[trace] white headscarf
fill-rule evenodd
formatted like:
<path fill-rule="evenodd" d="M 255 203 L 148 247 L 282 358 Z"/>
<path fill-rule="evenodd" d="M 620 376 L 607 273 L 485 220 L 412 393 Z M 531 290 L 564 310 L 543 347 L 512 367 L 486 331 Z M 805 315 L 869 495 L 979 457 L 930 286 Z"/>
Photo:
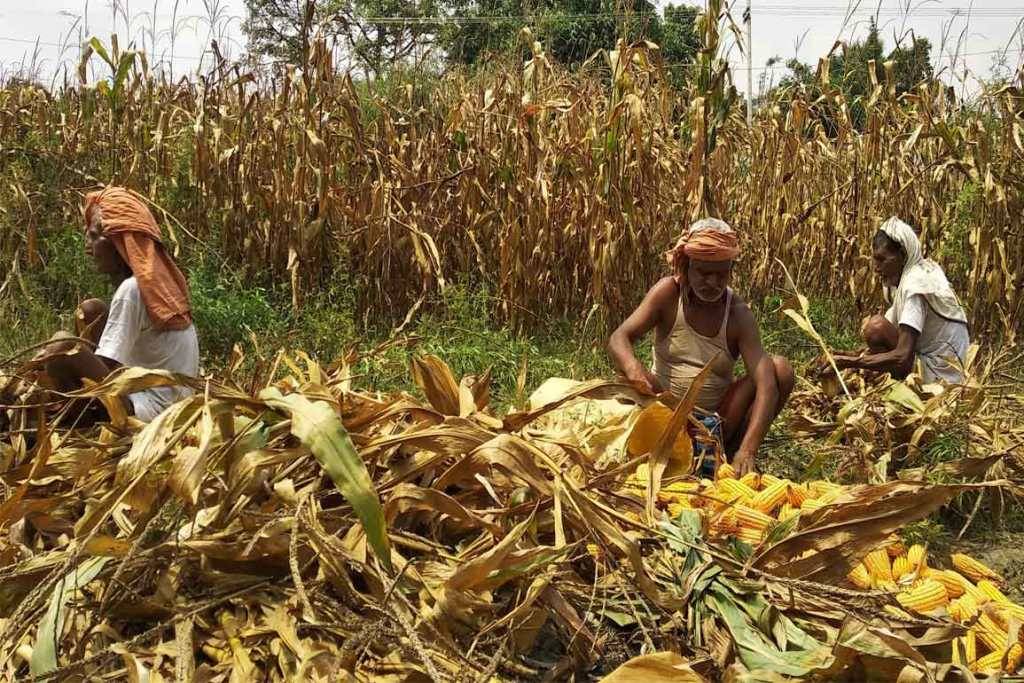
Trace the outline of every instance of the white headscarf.
<path fill-rule="evenodd" d="M 913 296 L 918 295 L 924 296 L 932 310 L 940 316 L 949 320 L 967 324 L 966 314 L 941 267 L 935 261 L 924 258 L 919 238 L 911 227 L 896 217 L 890 217 L 879 229 L 904 249 L 907 259 L 894 294 L 890 287 L 886 287 L 886 293 L 892 300 L 892 309 L 895 320 L 899 320 L 906 302 Z"/>

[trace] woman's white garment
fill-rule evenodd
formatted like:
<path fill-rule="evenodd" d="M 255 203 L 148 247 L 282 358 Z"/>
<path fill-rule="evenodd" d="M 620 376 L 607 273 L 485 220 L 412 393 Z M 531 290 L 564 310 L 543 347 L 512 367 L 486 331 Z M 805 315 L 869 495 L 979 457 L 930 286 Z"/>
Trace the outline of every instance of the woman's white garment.
<path fill-rule="evenodd" d="M 937 315 L 931 310 L 927 301 L 922 295 L 913 295 L 905 304 L 901 314 L 897 319 L 894 309 L 890 308 L 886 313 L 886 317 L 894 326 L 905 325 L 917 331 L 919 335 L 915 349 L 915 353 L 920 362 L 922 379 L 927 383 L 941 379 L 951 383 L 961 383 L 964 377 L 956 365 L 951 365 L 949 359 L 955 359 L 962 363 L 966 356 L 970 343 L 968 331 L 966 324 L 949 320 Z"/>
<path fill-rule="evenodd" d="M 962 381 L 962 374 L 948 360 L 964 361 L 970 343 L 966 315 L 942 268 L 934 261 L 924 258 L 920 242 L 912 227 L 893 216 L 879 228 L 903 248 L 907 258 L 899 283 L 894 292 L 887 287 L 887 294 L 892 298 L 892 304 L 885 316 L 894 326 L 905 325 L 920 332 L 914 351 L 921 362 L 924 381 L 943 379 L 953 383 Z"/>
<path fill-rule="evenodd" d="M 118 287 L 111 302 L 108 318 L 96 354 L 112 360 L 124 366 L 164 370 L 193 377 L 199 374 L 199 353 L 198 338 L 194 325 L 184 330 L 161 330 L 155 329 L 143 302 L 137 281 L 131 276 Z M 193 391 L 186 387 L 156 387 L 129 395 L 136 418 L 148 423 L 170 405 L 190 395 Z"/>

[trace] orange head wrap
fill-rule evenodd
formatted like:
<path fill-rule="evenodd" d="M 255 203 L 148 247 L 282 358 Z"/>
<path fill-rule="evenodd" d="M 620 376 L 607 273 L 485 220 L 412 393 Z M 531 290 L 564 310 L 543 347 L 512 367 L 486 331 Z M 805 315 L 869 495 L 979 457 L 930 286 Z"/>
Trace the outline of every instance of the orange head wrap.
<path fill-rule="evenodd" d="M 738 235 L 729 225 L 719 219 L 705 218 L 694 223 L 678 240 L 673 248 L 666 253 L 666 259 L 678 273 L 684 274 L 690 257 L 701 261 L 718 262 L 735 260 L 739 254 Z"/>
<path fill-rule="evenodd" d="M 112 186 L 86 195 L 84 206 L 86 228 L 91 225 L 98 211 L 104 235 L 111 240 L 120 255 L 129 266 L 138 283 L 143 302 L 155 326 L 162 330 L 186 330 L 192 323 L 190 304 L 186 279 L 164 248 L 160 229 L 148 207 L 126 188 Z"/>

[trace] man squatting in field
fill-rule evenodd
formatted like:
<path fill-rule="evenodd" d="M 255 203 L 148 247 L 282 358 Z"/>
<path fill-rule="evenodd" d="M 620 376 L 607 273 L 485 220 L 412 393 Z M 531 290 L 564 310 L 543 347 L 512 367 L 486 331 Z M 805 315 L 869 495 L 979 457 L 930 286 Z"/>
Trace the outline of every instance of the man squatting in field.
<path fill-rule="evenodd" d="M 83 377 L 99 383 L 121 365 L 164 370 L 193 377 L 198 375 L 199 355 L 198 338 L 192 319 L 186 279 L 163 246 L 160 229 L 146 205 L 125 188 L 109 187 L 86 196 L 84 207 L 86 249 L 99 272 L 110 277 L 116 289 L 109 307 L 97 298 L 83 301 L 76 312 L 77 334 L 95 347 L 93 351 L 70 339 L 68 333 L 58 333 L 38 358 L 58 390 L 71 391 L 82 387 Z M 146 389 L 123 397 L 126 410 L 144 422 L 149 422 L 171 404 L 191 394 L 191 388 L 171 386 Z"/>
<path fill-rule="evenodd" d="M 892 304 L 884 315 L 875 315 L 863 320 L 862 335 L 869 348 L 859 353 L 839 353 L 834 358 L 838 367 L 888 372 L 898 378 L 903 378 L 914 369 L 915 357 L 920 363 L 920 375 L 925 382 L 945 381 L 951 383 L 962 383 L 963 377 L 960 368 L 965 360 L 970 342 L 966 315 L 943 270 L 936 262 L 924 258 L 919 238 L 909 225 L 894 217 L 883 223 L 873 240 L 873 267 L 882 280 Z"/>
<path fill-rule="evenodd" d="M 706 218 L 693 224 L 666 255 L 674 273 L 656 282 L 635 310 L 612 335 L 607 346 L 612 360 L 623 375 L 642 391 L 653 394 L 668 390 L 681 397 L 702 368 L 710 362 L 713 367 L 698 395 L 697 407 L 719 416 L 723 443 L 738 473 L 742 474 L 754 468 L 755 456 L 770 426 L 790 395 L 795 381 L 793 368 L 784 357 L 768 355 L 763 348 L 758 326 L 749 307 L 728 285 L 739 250 L 737 234 L 722 220 Z M 643 366 L 635 356 L 633 345 L 651 330 L 655 330 L 653 371 Z M 734 363 L 741 356 L 747 372 L 739 381 L 734 378 Z"/>

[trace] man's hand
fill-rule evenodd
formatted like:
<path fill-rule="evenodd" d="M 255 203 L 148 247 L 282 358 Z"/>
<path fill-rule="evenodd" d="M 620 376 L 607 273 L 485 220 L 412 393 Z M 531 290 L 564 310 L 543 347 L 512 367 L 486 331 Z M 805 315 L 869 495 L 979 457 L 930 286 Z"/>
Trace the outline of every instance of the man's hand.
<path fill-rule="evenodd" d="M 738 450 L 733 457 L 732 465 L 738 477 L 746 474 L 754 470 L 755 454 L 748 451 Z"/>
<path fill-rule="evenodd" d="M 861 359 L 861 355 L 847 354 L 835 354 L 833 358 L 837 367 L 841 370 L 844 369 L 857 367 L 857 365 Z"/>
<path fill-rule="evenodd" d="M 641 393 L 654 396 L 660 392 L 660 383 L 656 375 L 641 366 L 639 366 L 626 375 L 626 379 Z"/>

